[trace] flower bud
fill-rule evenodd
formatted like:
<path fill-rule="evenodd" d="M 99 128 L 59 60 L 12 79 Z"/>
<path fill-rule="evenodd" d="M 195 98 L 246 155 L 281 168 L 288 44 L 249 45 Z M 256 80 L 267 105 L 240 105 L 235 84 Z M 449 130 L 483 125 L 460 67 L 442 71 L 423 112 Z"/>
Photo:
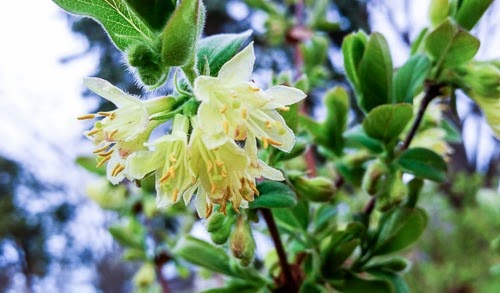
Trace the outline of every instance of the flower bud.
<path fill-rule="evenodd" d="M 459 67 L 456 71 L 458 75 L 462 77 L 463 87 L 466 91 L 468 89 L 480 96 L 491 98 L 498 98 L 500 91 L 500 67 L 494 62 L 487 61 L 483 62 L 473 61 Z"/>
<path fill-rule="evenodd" d="M 370 195 L 375 195 L 379 190 L 379 182 L 382 177 L 387 173 L 387 169 L 384 163 L 379 160 L 375 160 L 368 167 L 363 178 L 362 185 L 363 190 Z"/>
<path fill-rule="evenodd" d="M 221 226 L 213 232 L 211 234 L 211 238 L 214 243 L 220 245 L 225 243 L 228 239 L 231 232 L 231 229 L 234 223 L 234 221 L 232 218 L 226 217 L 222 214 L 221 215 L 226 218 L 223 222 Z"/>
<path fill-rule="evenodd" d="M 336 187 L 330 179 L 321 176 L 312 178 L 308 178 L 304 176 L 295 176 L 292 174 L 289 178 L 299 196 L 303 198 L 306 198 L 314 202 L 325 202 L 330 200 L 336 191 Z"/>
<path fill-rule="evenodd" d="M 240 259 L 240 263 L 244 266 L 248 266 L 253 260 L 256 246 L 255 241 L 253 237 L 250 224 L 246 221 L 244 221 L 242 215 L 238 219 L 235 229 L 231 235 L 230 244 L 231 252 L 236 258 Z"/>
<path fill-rule="evenodd" d="M 211 233 L 215 232 L 220 229 L 223 225 L 224 221 L 226 217 L 221 213 L 216 212 L 218 213 L 213 213 L 208 220 L 207 229 L 208 232 Z"/>
<path fill-rule="evenodd" d="M 153 264 L 151 263 L 145 263 L 136 273 L 133 278 L 134 284 L 138 287 L 145 287 L 152 284 L 155 280 L 155 269 Z"/>

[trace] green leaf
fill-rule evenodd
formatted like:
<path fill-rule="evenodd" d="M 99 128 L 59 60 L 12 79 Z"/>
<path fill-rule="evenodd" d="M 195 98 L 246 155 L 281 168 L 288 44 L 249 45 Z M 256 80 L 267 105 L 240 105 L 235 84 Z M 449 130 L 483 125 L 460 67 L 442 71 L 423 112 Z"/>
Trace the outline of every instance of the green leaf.
<path fill-rule="evenodd" d="M 197 67 L 199 72 L 203 73 L 207 60 L 208 62 L 211 76 L 217 76 L 221 67 L 234 56 L 235 56 L 242 45 L 250 36 L 252 33 L 251 29 L 239 34 L 220 34 L 211 36 L 200 40 L 197 46 Z"/>
<path fill-rule="evenodd" d="M 423 50 L 423 43 L 427 34 L 429 30 L 427 27 L 423 29 L 422 30 L 418 36 L 413 42 L 411 46 L 411 50 L 410 55 L 414 55 L 418 52 L 424 51 Z"/>
<path fill-rule="evenodd" d="M 329 144 L 330 148 L 335 154 L 340 156 L 342 153 L 344 144 L 343 137 L 343 133 L 347 127 L 347 123 L 349 110 L 349 96 L 346 90 L 341 87 L 336 87 L 326 93 L 325 100 L 325 104 L 328 110 L 326 120 L 324 124 L 329 138 Z"/>
<path fill-rule="evenodd" d="M 425 80 L 429 73 L 431 68 L 431 61 L 424 55 L 414 55 L 400 68 L 398 70 L 394 76 L 393 88 L 394 88 L 393 103 L 412 103 L 415 95 L 422 89 L 424 80 Z"/>
<path fill-rule="evenodd" d="M 221 248 L 216 247 L 209 243 L 191 236 L 187 236 L 181 239 L 173 250 L 173 254 L 178 256 L 193 264 L 206 268 L 212 271 L 231 276 L 238 277 L 231 268 L 230 259 L 225 250 Z"/>
<path fill-rule="evenodd" d="M 361 148 L 365 148 L 369 150 L 374 153 L 381 153 L 383 150 L 381 143 L 377 140 L 370 137 L 366 134 L 361 125 L 357 125 L 344 133 L 345 146 L 350 148 L 354 148 L 358 149 Z"/>
<path fill-rule="evenodd" d="M 96 167 L 96 159 L 92 157 L 85 157 L 81 156 L 76 159 L 76 163 L 88 171 L 101 176 L 106 176 L 106 168 L 102 166 L 103 167 Z"/>
<path fill-rule="evenodd" d="M 331 277 L 335 276 L 335 273 L 349 257 L 360 244 L 360 239 L 353 239 L 343 242 L 339 243 L 335 243 L 335 245 L 331 245 L 331 242 L 326 248 L 326 252 L 322 253 L 322 269 L 321 267 L 322 272 L 325 277 Z"/>
<path fill-rule="evenodd" d="M 370 112 L 374 108 L 380 105 L 387 104 L 392 101 L 392 92 L 393 68 L 392 61 L 388 45 L 383 35 L 374 32 L 371 36 L 367 44 L 362 58 L 359 64 L 358 74 L 360 91 L 363 95 L 358 98 L 358 103 L 361 109 L 366 113 Z"/>
<path fill-rule="evenodd" d="M 163 64 L 166 66 L 180 66 L 190 62 L 195 59 L 195 51 L 196 43 L 199 37 L 200 27 L 203 27 L 204 18 L 200 17 L 203 13 L 204 8 L 199 0 L 183 0 L 174 12 L 162 32 L 162 52 Z"/>
<path fill-rule="evenodd" d="M 454 24 L 449 18 L 427 36 L 425 48 L 431 60 L 435 61 L 438 67 L 444 66 L 451 67 L 459 65 L 472 59 L 476 54 L 479 48 L 480 43 L 479 40 L 466 31 Z"/>
<path fill-rule="evenodd" d="M 393 286 L 388 282 L 384 280 L 370 279 L 364 279 L 357 276 L 353 274 L 348 274 L 345 278 L 342 283 L 342 285 L 339 285 L 331 284 L 339 290 L 344 293 L 358 293 L 362 292 L 379 293 L 384 293 L 393 292 L 394 290 Z"/>
<path fill-rule="evenodd" d="M 363 122 L 363 128 L 368 136 L 382 141 L 387 144 L 395 140 L 405 128 L 407 123 L 410 121 L 413 115 L 413 107 L 409 104 L 395 104 L 393 105 L 382 105 L 377 107 L 370 112 L 368 114 Z"/>
<path fill-rule="evenodd" d="M 493 1 L 494 0 L 464 0 L 460 1 L 460 5 L 457 12 L 454 16 L 454 18 L 459 25 L 464 28 L 470 30 L 475 26 Z"/>
<path fill-rule="evenodd" d="M 450 8 L 449 0 L 432 0 L 431 3 L 429 11 L 429 16 L 432 26 L 435 27 L 441 23 L 441 22 L 447 18 Z"/>
<path fill-rule="evenodd" d="M 409 293 L 411 292 L 405 280 L 399 275 L 395 273 L 386 271 L 380 271 L 368 270 L 367 272 L 376 277 L 383 279 L 387 281 L 392 285 L 394 289 L 392 292 L 397 293 Z"/>
<path fill-rule="evenodd" d="M 376 244 L 373 250 L 373 255 L 380 255 L 395 252 L 407 247 L 418 239 L 425 229 L 427 222 L 427 215 L 423 209 L 419 208 L 398 207 L 390 212 L 381 224 L 378 235 Z"/>
<path fill-rule="evenodd" d="M 102 24 L 105 29 L 116 46 L 122 51 L 126 50 L 130 44 L 142 41 L 152 45 L 155 35 L 148 25 L 122 0 L 52 0 L 58 5 L 69 12 L 84 16 L 95 18 L 98 22 Z"/>
<path fill-rule="evenodd" d="M 406 259 L 401 257 L 394 257 L 388 259 L 371 261 L 365 266 L 362 268 L 365 270 L 386 270 L 393 272 L 397 272 L 402 271 L 408 267 L 410 262 Z"/>
<path fill-rule="evenodd" d="M 175 0 L 125 0 L 128 5 L 135 10 L 135 11 L 141 18 L 145 22 L 155 31 L 161 31 L 167 22 L 167 21 L 175 9 L 177 1 Z"/>
<path fill-rule="evenodd" d="M 144 227 L 134 218 L 128 218 L 126 222 L 122 223 L 116 224 L 108 228 L 109 231 L 115 240 L 125 247 L 129 247 L 141 250 L 144 250 L 145 248 Z"/>
<path fill-rule="evenodd" d="M 297 199 L 295 194 L 288 185 L 279 182 L 273 181 L 265 181 L 257 184 L 257 188 L 259 191 L 260 195 L 254 199 L 255 200 L 249 203 L 249 208 L 253 209 L 260 208 L 289 208 L 295 206 L 297 203 Z"/>
<path fill-rule="evenodd" d="M 361 91 L 359 85 L 358 68 L 364 53 L 366 47 L 367 39 L 366 34 L 362 31 L 358 31 L 357 33 L 353 33 L 345 37 L 342 43 L 342 51 L 344 58 L 344 65 L 347 77 L 351 84 L 357 96 L 361 95 Z"/>
<path fill-rule="evenodd" d="M 306 231 L 309 223 L 309 206 L 306 201 L 302 200 L 295 207 L 291 208 L 286 208 L 272 209 L 272 213 L 276 220 L 279 227 L 293 234 L 299 231 Z"/>
<path fill-rule="evenodd" d="M 417 147 L 407 150 L 398 158 L 397 163 L 405 172 L 410 173 L 418 177 L 440 182 L 446 181 L 447 164 L 441 156 L 429 149 Z"/>

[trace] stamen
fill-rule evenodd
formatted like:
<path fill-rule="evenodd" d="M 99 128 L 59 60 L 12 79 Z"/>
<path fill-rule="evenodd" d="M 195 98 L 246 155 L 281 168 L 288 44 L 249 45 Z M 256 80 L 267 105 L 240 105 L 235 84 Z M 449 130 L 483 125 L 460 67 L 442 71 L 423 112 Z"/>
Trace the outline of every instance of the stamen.
<path fill-rule="evenodd" d="M 83 115 L 76 118 L 79 120 L 94 119 L 96 117 L 95 114 L 87 114 L 85 115 Z"/>
<path fill-rule="evenodd" d="M 240 126 L 236 127 L 234 136 L 237 138 L 238 138 L 240 134 L 240 130 L 239 127 Z"/>
<path fill-rule="evenodd" d="M 227 120 L 224 120 L 223 122 L 223 126 L 225 134 L 228 134 L 229 132 L 229 124 Z"/>
<path fill-rule="evenodd" d="M 118 133 L 118 129 L 116 129 L 113 131 L 108 135 L 105 136 L 107 136 L 107 140 L 109 141 L 113 140 L 113 136 L 117 135 L 115 134 Z"/>
<path fill-rule="evenodd" d="M 115 176 L 116 176 L 125 169 L 125 166 L 120 165 L 122 164 L 117 164 L 113 170 L 111 175 L 114 177 Z"/>
<path fill-rule="evenodd" d="M 248 109 L 244 108 L 242 110 L 242 115 L 243 119 L 247 119 L 247 110 Z"/>
<path fill-rule="evenodd" d="M 269 145 L 268 140 L 268 138 L 264 137 L 262 139 L 264 149 L 267 149 Z"/>
<path fill-rule="evenodd" d="M 272 124 L 271 121 L 267 120 L 266 122 L 265 120 L 265 124 L 266 128 L 271 129 L 272 128 Z"/>
<path fill-rule="evenodd" d="M 207 218 L 211 215 L 213 208 L 212 204 L 210 203 L 206 203 L 206 208 L 205 213 Z"/>
<path fill-rule="evenodd" d="M 98 156 L 105 157 L 110 155 L 114 152 L 113 148 L 112 150 L 107 151 L 109 152 L 99 153 Z"/>
<path fill-rule="evenodd" d="M 228 107 L 226 104 L 224 104 L 221 109 L 220 112 L 222 114 L 223 114 L 227 111 Z"/>
<path fill-rule="evenodd" d="M 175 163 L 177 160 L 172 152 L 169 156 L 170 161 L 173 163 Z"/>
<path fill-rule="evenodd" d="M 212 183 L 211 190 L 211 195 L 214 195 L 216 190 L 216 186 L 215 183 Z"/>
<path fill-rule="evenodd" d="M 256 85 L 250 85 L 249 88 L 251 91 L 260 91 L 260 88 L 255 86 Z"/>
<path fill-rule="evenodd" d="M 106 162 L 110 160 L 111 156 L 111 155 L 107 157 L 102 158 L 104 159 L 100 161 L 96 166 L 96 167 L 100 167 Z"/>
<path fill-rule="evenodd" d="M 176 174 L 175 171 L 174 166 L 170 166 L 168 172 L 170 172 L 173 179 L 174 177 L 175 179 Z"/>
<path fill-rule="evenodd" d="M 113 112 L 98 112 L 97 114 L 101 116 L 111 117 L 113 116 Z"/>
<path fill-rule="evenodd" d="M 283 144 L 279 142 L 270 138 L 267 138 L 268 143 L 274 146 L 280 146 Z"/>
<path fill-rule="evenodd" d="M 216 160 L 215 163 L 218 167 L 220 167 L 224 165 L 224 162 L 219 160 Z"/>
<path fill-rule="evenodd" d="M 88 136 L 94 136 L 92 135 L 96 134 L 102 130 L 100 129 L 94 129 L 88 132 L 87 133 Z"/>
<path fill-rule="evenodd" d="M 284 111 L 285 111 L 285 112 L 290 110 L 290 107 L 286 106 L 282 107 L 280 107 L 279 110 Z"/>
<path fill-rule="evenodd" d="M 176 202 L 178 198 L 179 190 L 180 189 L 175 188 L 173 191 L 173 199 L 172 197 L 173 202 Z"/>
<path fill-rule="evenodd" d="M 253 182 L 249 182 L 250 189 L 251 188 L 254 192 L 254 193 L 258 195 L 260 194 L 255 185 Z"/>
<path fill-rule="evenodd" d="M 102 147 L 94 150 L 94 151 L 92 152 L 96 154 L 101 152 L 107 149 L 108 149 L 109 145 L 106 145 Z"/>
<path fill-rule="evenodd" d="M 227 172 L 224 168 L 221 172 L 221 176 L 224 178 L 228 177 L 227 176 Z"/>
<path fill-rule="evenodd" d="M 211 169 L 212 171 L 213 165 L 211 161 L 207 161 L 207 172 L 210 173 Z"/>

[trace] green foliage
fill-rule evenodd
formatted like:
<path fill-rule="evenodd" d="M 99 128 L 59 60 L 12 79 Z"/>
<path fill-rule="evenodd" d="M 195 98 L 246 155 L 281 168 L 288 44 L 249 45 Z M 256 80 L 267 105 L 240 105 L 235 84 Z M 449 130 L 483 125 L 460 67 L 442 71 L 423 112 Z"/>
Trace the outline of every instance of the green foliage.
<path fill-rule="evenodd" d="M 368 114 L 363 122 L 363 128 L 368 136 L 379 140 L 387 144 L 389 144 L 395 140 L 405 128 L 408 123 L 411 119 L 413 115 L 413 110 L 410 104 L 395 104 L 393 105 L 382 105 L 375 108 Z"/>
<path fill-rule="evenodd" d="M 397 163 L 404 171 L 419 177 L 436 181 L 440 182 L 444 182 L 446 179 L 447 164 L 446 163 L 441 156 L 432 151 L 428 149 L 422 148 L 413 148 L 406 151 L 398 158 Z"/>
<path fill-rule="evenodd" d="M 465 0 L 461 1 L 457 1 L 457 5 L 456 12 L 454 18 L 459 25 L 467 30 L 471 30 L 477 23 L 491 4 L 492 4 L 493 0 Z"/>
<path fill-rule="evenodd" d="M 285 184 L 273 181 L 265 181 L 257 184 L 257 188 L 259 191 L 259 196 L 255 198 L 255 200 L 249 203 L 249 208 L 253 209 L 262 208 L 290 208 L 296 205 L 297 201 L 295 193 Z"/>
<path fill-rule="evenodd" d="M 431 64 L 428 58 L 423 55 L 414 55 L 400 68 L 397 71 L 394 76 L 393 87 L 394 87 L 393 98 L 393 103 L 408 103 L 412 104 L 414 96 L 422 90 L 424 81 L 427 77 L 431 68 Z"/>

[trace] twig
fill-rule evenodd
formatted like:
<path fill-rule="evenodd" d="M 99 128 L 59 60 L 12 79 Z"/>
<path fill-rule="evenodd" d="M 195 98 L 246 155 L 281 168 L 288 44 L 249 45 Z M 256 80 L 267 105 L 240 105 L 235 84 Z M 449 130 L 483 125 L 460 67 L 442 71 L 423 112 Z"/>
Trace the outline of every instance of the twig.
<path fill-rule="evenodd" d="M 297 291 L 297 286 L 296 286 L 294 277 L 293 277 L 291 268 L 288 262 L 286 253 L 279 234 L 273 215 L 269 209 L 260 209 L 260 210 L 267 225 L 278 255 L 279 261 L 282 271 L 282 273 L 285 279 L 285 288 L 289 290 L 288 292 L 293 292 Z"/>
<path fill-rule="evenodd" d="M 433 99 L 438 96 L 441 95 L 440 91 L 441 85 L 437 84 L 426 85 L 426 90 L 425 95 L 421 102 L 416 118 L 408 134 L 399 150 L 402 151 L 406 150 L 409 146 L 415 135 L 421 122 L 425 112 L 428 106 Z"/>

